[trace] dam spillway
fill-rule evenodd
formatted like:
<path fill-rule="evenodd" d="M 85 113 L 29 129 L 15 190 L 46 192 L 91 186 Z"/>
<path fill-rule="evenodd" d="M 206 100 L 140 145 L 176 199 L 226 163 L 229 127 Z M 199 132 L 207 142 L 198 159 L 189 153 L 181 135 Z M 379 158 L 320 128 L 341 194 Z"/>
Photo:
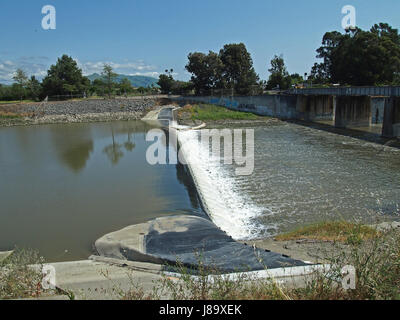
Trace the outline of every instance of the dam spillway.
<path fill-rule="evenodd" d="M 398 219 L 400 212 L 400 150 L 341 135 L 331 133 L 304 126 L 278 121 L 252 127 L 255 136 L 254 171 L 250 176 L 235 176 L 235 165 L 222 165 L 218 154 L 205 162 L 198 158 L 189 159 L 189 167 L 206 211 L 216 225 L 236 239 L 249 239 L 260 238 L 291 230 L 298 226 L 328 220 L 346 220 L 365 223 L 374 223 L 384 220 Z M 198 142 L 200 131 L 183 131 L 178 134 L 178 141 L 186 146 L 185 155 L 208 153 Z"/>

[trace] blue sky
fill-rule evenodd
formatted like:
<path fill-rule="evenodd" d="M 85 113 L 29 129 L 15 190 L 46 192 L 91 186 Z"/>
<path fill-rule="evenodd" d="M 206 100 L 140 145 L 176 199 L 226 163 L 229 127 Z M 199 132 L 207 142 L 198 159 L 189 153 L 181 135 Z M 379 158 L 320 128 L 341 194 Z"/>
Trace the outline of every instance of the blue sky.
<path fill-rule="evenodd" d="M 357 11 L 357 26 L 368 30 L 374 23 L 387 22 L 396 28 L 400 28 L 400 0 L 305 0 L 301 1 L 295 0 L 152 0 L 80 0 L 0 0 L 0 82 L 8 83 L 15 69 L 21 67 L 29 74 L 34 74 L 41 78 L 57 58 L 65 53 L 76 59 L 85 74 L 100 72 L 103 62 L 111 63 L 118 73 L 148 75 L 156 77 L 167 68 L 174 68 L 176 79 L 187 80 L 191 77 L 184 69 L 189 53 L 195 51 L 208 52 L 208 50 L 218 51 L 224 44 L 241 42 L 245 43 L 252 56 L 256 71 L 263 80 L 268 78 L 269 61 L 276 54 L 283 54 L 290 73 L 308 73 L 315 60 L 315 50 L 320 46 L 322 37 L 326 31 L 341 30 L 342 15 L 341 10 L 344 5 L 353 5 Z M 57 30 L 45 30 L 41 29 L 42 7 L 49 4 L 56 8 Z"/>

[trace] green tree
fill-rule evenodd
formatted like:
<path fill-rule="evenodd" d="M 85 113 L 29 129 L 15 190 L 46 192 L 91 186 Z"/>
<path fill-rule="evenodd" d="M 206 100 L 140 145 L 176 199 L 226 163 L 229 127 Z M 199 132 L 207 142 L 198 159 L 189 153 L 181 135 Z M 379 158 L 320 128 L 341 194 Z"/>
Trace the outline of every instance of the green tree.
<path fill-rule="evenodd" d="M 111 98 L 113 86 L 114 86 L 114 79 L 118 76 L 117 74 L 113 72 L 113 68 L 108 64 L 104 64 L 103 69 L 102 76 L 104 77 L 107 90 L 107 91 L 109 98 Z"/>
<path fill-rule="evenodd" d="M 267 88 L 270 89 L 278 88 L 281 89 L 288 89 L 291 85 L 291 78 L 286 68 L 284 60 L 282 55 L 279 56 L 275 55 L 273 59 L 271 61 L 271 68 L 267 70 L 271 73 L 271 74 L 267 83 Z"/>
<path fill-rule="evenodd" d="M 160 74 L 159 79 L 157 83 L 159 86 L 163 94 L 168 94 L 171 92 L 174 85 L 174 80 L 170 71 L 168 74 Z M 167 69 L 166 71 L 168 71 Z"/>
<path fill-rule="evenodd" d="M 27 84 L 28 78 L 25 72 L 21 69 L 17 69 L 13 77 L 13 79 L 16 83 L 18 85 L 14 88 L 16 88 L 21 101 L 22 101 L 23 97 L 25 94 L 25 89 Z"/>
<path fill-rule="evenodd" d="M 293 73 L 295 74 L 291 74 L 290 77 L 291 85 L 294 86 L 304 83 L 304 78 L 299 74 L 297 73 Z"/>
<path fill-rule="evenodd" d="M 310 74 L 313 75 L 320 79 L 325 79 L 328 81 L 332 81 L 333 58 L 334 60 L 333 52 L 337 51 L 343 36 L 340 32 L 334 31 L 332 32 L 327 32 L 323 37 L 322 42 L 322 46 L 317 49 L 317 58 L 323 59 L 323 63 L 315 64 Z"/>
<path fill-rule="evenodd" d="M 128 78 L 123 78 L 119 84 L 119 88 L 121 93 L 125 95 L 127 95 L 132 92 L 133 88 L 131 83 Z"/>
<path fill-rule="evenodd" d="M 323 63 L 315 63 L 312 68 L 311 71 L 309 78 L 309 80 L 310 80 L 317 84 L 325 84 L 329 82 L 329 76 Z"/>
<path fill-rule="evenodd" d="M 348 30 L 343 34 L 336 31 L 326 33 L 323 38 L 322 45 L 317 51 L 317 58 L 323 59 L 323 63 L 314 65 L 311 75 L 322 80 L 343 84 L 356 85 L 379 85 L 396 83 L 398 75 L 400 71 L 400 38 L 398 30 L 384 23 L 380 23 L 373 26 L 368 32 L 357 28 L 353 30 Z"/>
<path fill-rule="evenodd" d="M 207 55 L 203 53 L 197 52 L 191 53 L 187 56 L 189 61 L 185 68 L 189 72 L 192 74 L 191 81 L 194 87 L 197 94 L 199 94 L 203 91 L 208 91 L 212 89 L 217 89 L 224 88 L 223 80 L 222 79 L 222 75 L 224 68 L 222 61 L 217 53 L 210 51 Z"/>
<path fill-rule="evenodd" d="M 136 90 L 141 94 L 143 95 L 146 91 L 146 88 L 145 88 L 141 86 L 142 87 L 140 87 Z"/>
<path fill-rule="evenodd" d="M 76 91 L 77 89 L 75 85 L 68 84 L 64 84 L 63 87 L 63 89 L 71 95 L 71 98 L 72 96 Z"/>
<path fill-rule="evenodd" d="M 92 94 L 96 94 L 102 96 L 104 96 L 105 92 L 105 89 L 106 85 L 104 81 L 105 80 L 100 79 L 97 79 L 93 80 L 90 87 L 90 91 Z"/>
<path fill-rule="evenodd" d="M 35 76 L 30 76 L 32 77 L 28 80 L 27 85 L 28 93 L 29 97 L 35 100 L 39 99 L 40 94 L 41 96 L 42 87 L 40 83 L 36 78 Z"/>
<path fill-rule="evenodd" d="M 243 43 L 237 44 L 227 44 L 220 50 L 219 57 L 224 65 L 223 69 L 222 78 L 225 81 L 227 88 L 233 88 L 238 94 L 247 94 L 251 93 L 254 86 L 258 86 L 258 82 L 259 78 L 254 69 L 252 59 L 250 54 Z"/>
<path fill-rule="evenodd" d="M 192 82 L 176 81 L 175 80 L 172 89 L 172 93 L 180 95 L 183 95 L 188 94 L 192 92 L 194 88 L 194 86 Z"/>
<path fill-rule="evenodd" d="M 78 66 L 75 60 L 71 57 L 64 55 L 58 59 L 56 64 L 51 66 L 47 74 L 42 83 L 44 95 L 69 95 L 71 87 L 69 86 L 73 86 L 76 88 L 76 92 L 82 92 L 86 91 L 89 87 L 90 83 L 89 79 L 82 75 L 82 70 Z"/>

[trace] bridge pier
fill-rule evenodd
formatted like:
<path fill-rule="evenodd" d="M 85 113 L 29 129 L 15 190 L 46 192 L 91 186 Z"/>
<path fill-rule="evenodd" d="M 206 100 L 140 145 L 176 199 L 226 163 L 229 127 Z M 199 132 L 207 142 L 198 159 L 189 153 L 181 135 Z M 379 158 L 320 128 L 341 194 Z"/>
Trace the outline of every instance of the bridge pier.
<path fill-rule="evenodd" d="M 334 117 L 334 123 L 335 127 L 340 128 L 345 128 L 350 126 L 355 127 L 370 127 L 372 119 L 371 112 L 371 97 L 367 96 L 336 96 L 336 103 Z"/>
<path fill-rule="evenodd" d="M 371 102 L 371 109 L 372 125 L 374 125 L 383 124 L 384 112 L 385 103 L 386 99 L 385 97 L 372 97 Z"/>
<path fill-rule="evenodd" d="M 296 108 L 297 118 L 301 120 L 309 121 L 324 120 L 333 120 L 334 108 L 334 96 L 328 95 L 297 95 Z"/>
<path fill-rule="evenodd" d="M 387 138 L 400 137 L 400 97 L 390 97 L 392 98 L 387 98 L 385 102 L 384 115 L 383 127 L 382 132 L 382 136 Z"/>

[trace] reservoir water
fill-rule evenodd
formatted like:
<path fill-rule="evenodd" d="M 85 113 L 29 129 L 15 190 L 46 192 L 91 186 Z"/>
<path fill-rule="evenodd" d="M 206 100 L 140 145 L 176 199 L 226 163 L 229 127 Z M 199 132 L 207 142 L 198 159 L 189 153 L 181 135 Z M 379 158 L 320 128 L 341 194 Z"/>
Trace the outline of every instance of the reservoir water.
<path fill-rule="evenodd" d="M 107 233 L 160 216 L 188 213 L 198 215 L 204 215 L 200 208 L 192 181 L 183 165 L 159 166 L 151 166 L 146 162 L 145 153 L 150 143 L 145 141 L 145 136 L 150 127 L 141 121 L 80 124 L 64 124 L 23 127 L 0 128 L 0 251 L 12 249 L 16 246 L 37 249 L 48 261 L 63 261 L 81 259 L 87 259 L 92 252 L 92 244 L 100 237 Z"/>

